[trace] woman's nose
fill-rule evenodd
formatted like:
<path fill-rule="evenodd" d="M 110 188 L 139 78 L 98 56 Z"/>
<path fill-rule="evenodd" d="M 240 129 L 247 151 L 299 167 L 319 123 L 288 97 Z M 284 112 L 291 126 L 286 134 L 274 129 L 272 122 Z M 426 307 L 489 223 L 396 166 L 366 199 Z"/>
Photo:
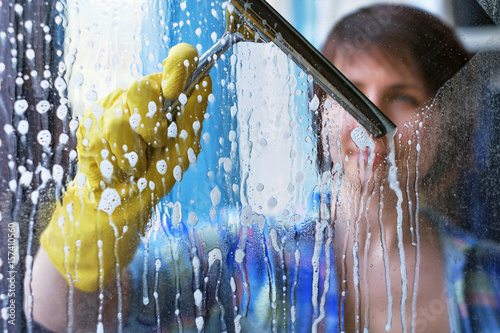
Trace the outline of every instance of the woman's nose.
<path fill-rule="evenodd" d="M 387 116 L 386 111 L 386 107 L 384 104 L 384 99 L 382 98 L 382 94 L 375 89 L 370 89 L 365 92 L 366 97 L 374 104 Z"/>

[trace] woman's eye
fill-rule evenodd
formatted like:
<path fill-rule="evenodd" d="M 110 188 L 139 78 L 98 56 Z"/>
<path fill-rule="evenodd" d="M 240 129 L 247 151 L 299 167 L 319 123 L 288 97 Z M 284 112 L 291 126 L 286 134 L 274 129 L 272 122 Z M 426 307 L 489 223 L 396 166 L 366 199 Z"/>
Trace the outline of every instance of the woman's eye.
<path fill-rule="evenodd" d="M 402 93 L 399 94 L 396 94 L 391 97 L 390 100 L 391 102 L 402 103 L 415 107 L 421 106 L 419 100 L 415 97 L 411 95 Z"/>

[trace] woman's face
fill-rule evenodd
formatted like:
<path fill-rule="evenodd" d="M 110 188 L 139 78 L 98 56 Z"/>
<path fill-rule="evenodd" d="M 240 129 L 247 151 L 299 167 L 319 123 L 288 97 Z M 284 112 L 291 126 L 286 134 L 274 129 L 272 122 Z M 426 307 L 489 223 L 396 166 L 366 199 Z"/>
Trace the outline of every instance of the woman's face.
<path fill-rule="evenodd" d="M 333 64 L 369 98 L 388 118 L 394 122 L 398 129 L 395 138 L 395 155 L 396 163 L 401 175 L 401 170 L 416 170 L 417 145 L 420 151 L 423 144 L 424 130 L 428 116 L 424 114 L 421 108 L 431 96 L 418 72 L 413 70 L 400 59 L 390 59 L 381 54 L 372 55 L 367 53 L 356 55 L 347 59 L 341 55 L 335 57 Z M 387 137 L 374 140 L 372 160 L 370 158 L 370 149 L 366 147 L 357 147 L 350 134 L 355 128 L 360 127 L 359 123 L 339 106 L 323 109 L 323 118 L 326 123 L 329 151 L 335 162 L 342 158 L 345 174 L 351 179 L 364 179 L 365 170 L 372 170 L 387 171 L 389 147 L 389 141 Z M 433 156 L 433 148 L 427 154 L 419 153 L 419 170 L 423 175 L 427 171 Z M 429 151 L 429 143 L 424 145 Z M 367 165 L 372 161 L 373 165 Z"/>

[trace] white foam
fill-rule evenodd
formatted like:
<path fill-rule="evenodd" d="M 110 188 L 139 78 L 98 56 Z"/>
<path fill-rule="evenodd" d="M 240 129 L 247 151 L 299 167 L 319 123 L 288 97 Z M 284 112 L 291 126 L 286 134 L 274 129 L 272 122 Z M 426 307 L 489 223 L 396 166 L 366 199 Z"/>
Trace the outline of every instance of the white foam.
<path fill-rule="evenodd" d="M 39 144 L 45 147 L 49 145 L 51 142 L 52 138 L 51 133 L 47 130 L 43 130 L 39 132 L 37 136 L 37 140 Z"/>
<path fill-rule="evenodd" d="M 373 141 L 363 127 L 355 127 L 351 132 L 351 137 L 356 146 L 361 149 L 362 148 L 367 147 L 372 150 L 374 149 L 375 145 Z"/>
<path fill-rule="evenodd" d="M 156 164 L 157 171 L 162 175 L 164 175 L 166 173 L 167 169 L 167 164 L 165 160 L 159 160 Z"/>
<path fill-rule="evenodd" d="M 120 196 L 116 190 L 111 188 L 108 188 L 103 191 L 99 204 L 98 209 L 103 211 L 107 213 L 109 215 L 111 215 L 117 206 L 121 205 L 121 200 Z"/>

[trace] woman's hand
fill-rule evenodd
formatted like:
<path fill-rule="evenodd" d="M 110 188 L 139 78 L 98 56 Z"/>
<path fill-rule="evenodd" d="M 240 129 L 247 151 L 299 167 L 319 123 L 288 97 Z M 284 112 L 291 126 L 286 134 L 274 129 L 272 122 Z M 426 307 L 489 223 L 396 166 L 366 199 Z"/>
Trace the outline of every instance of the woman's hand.
<path fill-rule="evenodd" d="M 188 99 L 181 93 L 197 63 L 197 52 L 191 45 L 179 44 L 172 49 L 163 64 L 164 72 L 147 76 L 129 86 L 127 90 L 117 90 L 88 110 L 81 122 L 77 135 L 78 142 L 79 170 L 74 180 L 70 183 L 47 228 L 42 234 L 41 243 L 54 265 L 70 284 L 83 291 L 91 292 L 103 288 L 114 279 L 116 273 L 129 264 L 133 257 L 141 235 L 156 203 L 171 190 L 176 181 L 180 181 L 189 164 L 195 162 L 200 149 L 201 130 L 211 88 L 210 77 L 203 80 Z M 184 103 L 181 111 L 166 116 L 163 106 L 165 99 L 177 99 Z"/>

